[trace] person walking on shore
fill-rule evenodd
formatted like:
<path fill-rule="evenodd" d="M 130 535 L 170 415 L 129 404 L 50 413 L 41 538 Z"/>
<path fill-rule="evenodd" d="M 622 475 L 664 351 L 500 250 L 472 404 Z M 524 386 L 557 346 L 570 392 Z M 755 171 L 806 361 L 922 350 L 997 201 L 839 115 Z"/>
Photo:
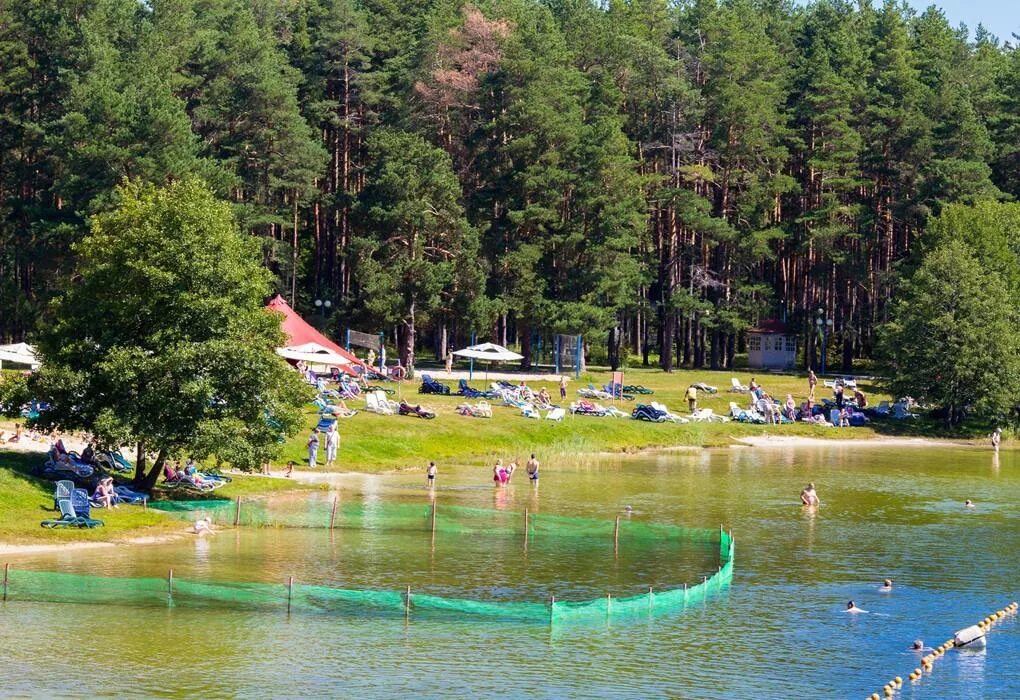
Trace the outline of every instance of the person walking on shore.
<path fill-rule="evenodd" d="M 333 423 L 326 435 L 326 466 L 331 468 L 334 464 L 336 459 L 339 446 L 339 435 L 336 423 Z"/>
<path fill-rule="evenodd" d="M 697 389 L 694 385 L 690 385 L 685 393 L 685 397 L 688 403 L 690 413 L 693 414 L 697 409 Z"/>
<path fill-rule="evenodd" d="M 317 468 L 317 456 L 320 442 L 318 429 L 316 426 L 312 432 L 307 443 L 309 467 L 312 468 Z"/>
<path fill-rule="evenodd" d="M 813 369 L 809 369 L 808 379 L 809 387 L 809 398 L 814 401 L 815 395 L 815 390 L 817 383 L 817 377 L 814 372 Z"/>
<path fill-rule="evenodd" d="M 559 391 L 561 400 L 566 399 L 567 393 L 567 380 L 565 375 L 561 375 L 559 382 Z"/>
<path fill-rule="evenodd" d="M 434 488 L 436 475 L 437 475 L 437 467 L 434 461 L 430 461 L 427 470 L 427 484 L 429 489 Z"/>

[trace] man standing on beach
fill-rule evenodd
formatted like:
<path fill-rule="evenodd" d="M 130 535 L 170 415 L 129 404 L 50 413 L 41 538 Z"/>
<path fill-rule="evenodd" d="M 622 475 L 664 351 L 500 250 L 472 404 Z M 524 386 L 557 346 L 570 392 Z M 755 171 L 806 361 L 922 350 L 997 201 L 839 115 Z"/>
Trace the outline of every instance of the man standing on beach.
<path fill-rule="evenodd" d="M 567 380 L 565 375 L 561 375 L 559 382 L 559 388 L 560 396 L 561 400 L 565 399 L 567 395 Z"/>
<path fill-rule="evenodd" d="M 809 387 L 809 399 L 814 400 L 815 396 L 815 388 L 817 384 L 817 377 L 813 371 L 813 369 L 809 369 L 808 379 Z"/>

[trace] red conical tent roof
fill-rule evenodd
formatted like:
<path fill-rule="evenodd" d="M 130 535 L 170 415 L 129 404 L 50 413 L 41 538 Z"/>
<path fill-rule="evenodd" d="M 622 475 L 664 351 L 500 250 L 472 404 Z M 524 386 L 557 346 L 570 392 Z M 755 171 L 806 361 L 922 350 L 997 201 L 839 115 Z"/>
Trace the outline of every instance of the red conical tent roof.
<path fill-rule="evenodd" d="M 332 341 L 309 324 L 289 306 L 289 305 L 279 294 L 269 301 L 266 308 L 283 314 L 282 329 L 288 337 L 288 346 L 295 346 L 307 343 L 316 343 L 348 359 L 353 363 L 364 366 L 364 362 Z"/>

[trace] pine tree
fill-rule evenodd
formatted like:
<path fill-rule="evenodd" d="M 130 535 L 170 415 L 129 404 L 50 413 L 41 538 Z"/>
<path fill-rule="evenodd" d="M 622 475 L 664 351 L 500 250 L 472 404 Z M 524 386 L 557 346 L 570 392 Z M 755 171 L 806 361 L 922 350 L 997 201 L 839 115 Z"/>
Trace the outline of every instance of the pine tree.
<path fill-rule="evenodd" d="M 356 241 L 357 269 L 360 283 L 361 303 L 384 321 L 398 326 L 400 363 L 411 370 L 414 366 L 416 341 L 420 326 L 427 324 L 433 315 L 477 295 L 477 275 L 457 273 L 468 271 L 477 254 L 477 237 L 465 218 L 460 201 L 461 192 L 448 155 L 415 134 L 381 128 L 370 137 L 368 145 L 372 166 L 367 174 L 366 185 L 359 195 L 357 212 L 360 225 L 366 235 Z"/>

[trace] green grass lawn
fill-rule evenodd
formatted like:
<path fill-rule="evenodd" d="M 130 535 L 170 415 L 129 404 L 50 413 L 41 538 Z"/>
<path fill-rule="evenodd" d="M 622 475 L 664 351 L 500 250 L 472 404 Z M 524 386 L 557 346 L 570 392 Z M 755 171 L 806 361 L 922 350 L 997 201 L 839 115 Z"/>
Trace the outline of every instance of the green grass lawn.
<path fill-rule="evenodd" d="M 92 529 L 64 528 L 47 529 L 40 526 L 42 520 L 59 518 L 59 513 L 53 510 L 52 495 L 55 483 L 30 476 L 32 468 L 45 458 L 42 453 L 0 451 L 0 542 L 7 544 L 83 541 L 113 541 L 127 537 L 156 536 L 183 531 L 182 523 L 156 510 L 144 510 L 141 506 L 125 505 L 112 509 L 93 509 L 91 516 L 104 521 L 104 526 Z M 210 494 L 197 495 L 188 491 L 156 492 L 155 498 L 167 497 L 179 499 L 247 497 L 282 491 L 313 488 L 282 479 L 274 479 L 257 476 L 234 476 L 230 483 Z"/>
<path fill-rule="evenodd" d="M 719 446 L 733 443 L 734 438 L 767 434 L 817 437 L 868 438 L 888 429 L 884 424 L 841 430 L 803 424 L 773 426 L 726 423 L 654 424 L 622 418 L 597 418 L 569 415 L 562 423 L 522 418 L 517 409 L 493 405 L 492 419 L 466 417 L 457 414 L 454 407 L 466 400 L 460 396 L 417 395 L 418 382 L 406 382 L 400 392 L 411 404 L 420 402 L 435 410 L 438 418 L 428 421 L 406 416 L 381 416 L 362 411 L 351 419 L 340 419 L 341 445 L 337 469 L 372 471 L 424 466 L 428 462 L 482 463 L 495 456 L 524 459 L 532 450 L 547 460 L 582 453 L 690 446 Z M 718 414 L 729 415 L 729 403 L 734 400 L 742 409 L 747 407 L 748 395 L 727 392 L 731 377 L 737 376 L 745 386 L 754 375 L 769 393 L 783 402 L 788 392 L 799 402 L 806 398 L 808 387 L 804 376 L 680 370 L 670 374 L 648 369 L 628 369 L 624 384 L 636 384 L 654 390 L 654 394 L 615 404 L 629 413 L 637 403 L 655 400 L 668 406 L 674 413 L 687 414 L 687 405 L 683 398 L 688 385 L 700 381 L 718 387 L 718 394 L 699 393 L 699 407 L 711 408 Z M 306 459 L 307 430 L 288 441 L 281 460 L 293 460 L 300 466 Z M 580 381 L 571 381 L 566 404 L 577 399 L 577 389 L 591 383 L 599 387 L 611 380 L 608 372 L 586 374 Z M 860 384 L 872 404 L 889 398 L 866 381 Z M 551 382 L 527 382 L 536 391 L 544 385 L 558 402 L 558 386 Z M 915 426 L 890 426 L 890 432 L 928 431 L 922 420 Z M 310 406 L 307 412 L 308 431 L 317 421 L 317 413 Z M 485 387 L 482 373 L 476 373 L 472 386 L 480 389 Z M 816 398 L 831 396 L 831 391 L 819 384 Z M 348 401 L 349 408 L 363 409 L 363 401 Z M 446 381 L 452 389 L 456 388 L 456 381 Z M 320 469 L 325 449 L 320 448 Z"/>

